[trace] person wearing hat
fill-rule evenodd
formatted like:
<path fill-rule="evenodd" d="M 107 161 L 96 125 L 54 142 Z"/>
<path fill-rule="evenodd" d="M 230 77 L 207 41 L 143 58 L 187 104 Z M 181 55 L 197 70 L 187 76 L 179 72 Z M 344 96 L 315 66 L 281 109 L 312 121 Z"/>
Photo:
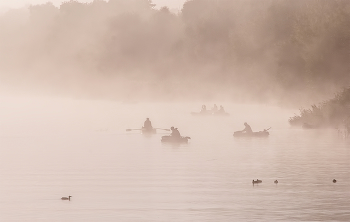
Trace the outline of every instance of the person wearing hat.
<path fill-rule="evenodd" d="M 170 128 L 172 132 L 171 135 L 173 137 L 180 138 L 181 137 L 180 133 L 177 128 L 174 128 L 173 126 Z"/>
<path fill-rule="evenodd" d="M 148 130 L 153 129 L 151 121 L 149 119 L 148 117 L 144 123 L 144 129 L 150 129 Z"/>

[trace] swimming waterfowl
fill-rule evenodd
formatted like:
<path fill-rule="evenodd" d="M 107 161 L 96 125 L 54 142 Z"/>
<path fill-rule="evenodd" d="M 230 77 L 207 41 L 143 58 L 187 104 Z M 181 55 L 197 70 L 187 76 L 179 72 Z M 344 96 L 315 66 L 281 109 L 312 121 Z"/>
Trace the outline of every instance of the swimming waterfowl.
<path fill-rule="evenodd" d="M 62 197 L 61 200 L 69 200 L 70 202 L 70 198 L 73 196 L 69 196 L 67 197 Z"/>
<path fill-rule="evenodd" d="M 338 181 L 335 179 L 333 179 L 333 183 L 336 183 Z"/>
<path fill-rule="evenodd" d="M 278 184 L 278 180 L 275 180 L 274 183 L 277 184 Z"/>
<path fill-rule="evenodd" d="M 257 179 L 256 181 L 253 180 L 252 182 L 253 184 L 262 183 L 262 180 Z"/>

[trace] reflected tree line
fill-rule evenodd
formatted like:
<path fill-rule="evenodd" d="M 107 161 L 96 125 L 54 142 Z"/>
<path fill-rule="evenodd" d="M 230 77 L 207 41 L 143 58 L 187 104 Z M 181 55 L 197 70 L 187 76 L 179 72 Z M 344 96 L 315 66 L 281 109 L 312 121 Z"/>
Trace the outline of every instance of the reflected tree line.
<path fill-rule="evenodd" d="M 207 98 L 214 92 L 220 92 L 233 98 L 249 96 L 258 100 L 272 97 L 280 99 L 301 96 L 297 93 L 309 91 L 321 93 L 330 86 L 337 88 L 345 87 L 350 77 L 350 0 L 263 0 L 188 0 L 178 14 L 165 7 L 157 10 L 150 0 L 96 0 L 91 3 L 81 3 L 77 1 L 67 1 L 57 7 L 50 3 L 39 5 L 33 5 L 26 9 L 12 10 L 0 16 L 0 69 L 2 73 L 17 72 L 19 76 L 31 74 L 30 78 L 53 78 L 56 83 L 67 79 L 94 78 L 113 78 L 141 93 L 152 91 L 154 95 L 161 93 L 171 95 L 182 96 L 196 93 Z"/>

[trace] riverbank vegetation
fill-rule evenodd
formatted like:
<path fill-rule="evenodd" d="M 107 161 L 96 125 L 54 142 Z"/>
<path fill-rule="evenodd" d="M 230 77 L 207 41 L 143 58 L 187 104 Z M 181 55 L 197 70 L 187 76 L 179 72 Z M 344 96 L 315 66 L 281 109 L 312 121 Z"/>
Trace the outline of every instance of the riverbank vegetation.
<path fill-rule="evenodd" d="M 305 128 L 314 128 L 331 127 L 348 126 L 350 123 L 350 88 L 346 88 L 340 92 L 335 95 L 334 98 L 327 100 L 323 102 L 318 105 L 312 105 L 310 109 L 300 109 L 300 114 L 290 118 L 289 123 L 293 126 L 302 126 Z"/>

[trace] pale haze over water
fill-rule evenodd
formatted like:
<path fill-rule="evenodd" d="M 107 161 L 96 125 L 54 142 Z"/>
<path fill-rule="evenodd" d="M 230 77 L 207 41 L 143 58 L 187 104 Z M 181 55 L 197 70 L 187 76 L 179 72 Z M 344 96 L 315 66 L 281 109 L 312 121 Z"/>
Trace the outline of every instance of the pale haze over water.
<path fill-rule="evenodd" d="M 51 2 L 56 5 L 60 5 L 63 2 L 67 2 L 63 0 L 50 0 L 52 1 L 44 0 L 0 0 L 0 7 L 6 7 L 11 8 L 16 7 L 21 7 L 26 6 L 32 4 L 44 4 L 48 2 Z M 170 8 L 181 9 L 183 4 L 186 0 L 152 0 L 152 1 L 157 7 L 161 7 L 166 6 Z M 79 0 L 79 2 L 91 2 L 94 0 Z"/>
<path fill-rule="evenodd" d="M 123 221 L 130 222 L 279 221 L 350 221 L 350 147 L 350 53 L 350 0 L 310 0 L 306 1 L 254 0 L 93 0 L 64 1 L 60 0 L 0 0 L 0 222 L 108 222 Z M 145 136 L 140 131 L 147 117 L 157 129 L 157 134 Z M 171 128 L 175 137 L 164 137 L 170 140 L 189 140 L 188 144 L 167 144 L 161 142 L 162 137 L 170 134 Z M 222 112 L 199 112 L 204 103 L 209 111 L 216 104 L 219 108 L 222 104 L 229 116 Z M 233 133 L 246 127 L 248 133 L 237 133 L 245 138 L 234 137 Z M 258 179 L 263 181 L 258 185 L 251 182 Z M 179 138 L 176 129 L 177 127 L 184 138 Z"/>
<path fill-rule="evenodd" d="M 349 140 L 339 139 L 335 130 L 311 130 L 291 129 L 286 120 L 294 111 L 266 106 L 224 104 L 227 111 L 231 113 L 231 117 L 192 117 L 189 111 L 197 111 L 201 104 L 121 104 L 117 102 L 39 98 L 1 97 L 0 134 L 0 196 L 0 220 L 9 222 L 16 221 L 72 221 L 76 222 L 99 221 L 321 221 L 348 221 L 350 217 L 350 203 L 348 199 L 350 190 Z M 139 128 L 147 116 L 151 119 L 154 127 L 165 128 L 172 126 L 178 127 L 182 135 L 192 137 L 188 145 L 172 146 L 161 144 L 160 137 L 167 134 L 159 131 L 157 135 L 146 137 L 136 132 L 125 132 L 126 128 Z M 272 126 L 270 138 L 233 138 L 232 133 L 243 128 L 243 121 L 248 121 L 255 132 Z M 262 184 L 252 186 L 252 179 L 262 179 Z M 71 201 L 61 201 L 61 196 L 73 196 Z M 339 181 L 335 184 L 331 182 L 335 178 Z M 279 180 L 277 186 L 272 182 Z"/>

